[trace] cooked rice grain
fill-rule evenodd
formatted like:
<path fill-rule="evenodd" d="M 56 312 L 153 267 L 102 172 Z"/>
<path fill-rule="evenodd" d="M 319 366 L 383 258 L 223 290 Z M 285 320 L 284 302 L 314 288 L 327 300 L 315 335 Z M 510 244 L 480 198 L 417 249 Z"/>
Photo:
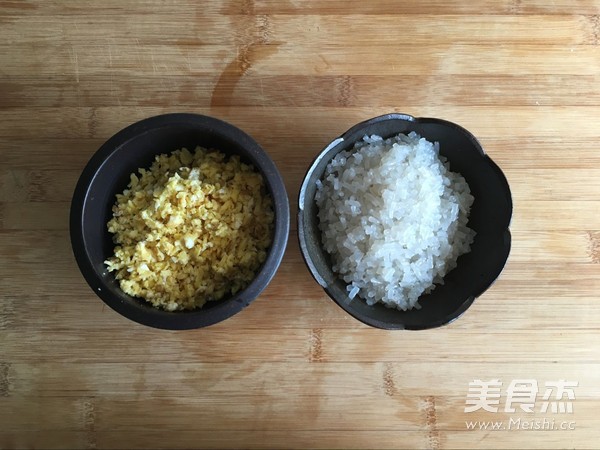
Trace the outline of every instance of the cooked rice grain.
<path fill-rule="evenodd" d="M 467 183 L 460 174 L 450 172 L 445 158 L 439 156 L 439 146 L 430 142 L 413 132 L 407 136 L 402 134 L 385 140 L 378 136 L 365 137 L 352 151 L 344 151 L 336 155 L 327 167 L 324 179 L 318 182 L 316 198 L 324 248 L 334 259 L 333 269 L 346 281 L 350 299 L 358 295 L 370 305 L 380 302 L 389 307 L 404 310 L 420 307 L 417 302 L 420 295 L 435 289 L 435 283 L 441 284 L 445 275 L 456 266 L 456 259 L 468 251 L 476 233 L 467 227 L 469 212 L 474 200 Z"/>

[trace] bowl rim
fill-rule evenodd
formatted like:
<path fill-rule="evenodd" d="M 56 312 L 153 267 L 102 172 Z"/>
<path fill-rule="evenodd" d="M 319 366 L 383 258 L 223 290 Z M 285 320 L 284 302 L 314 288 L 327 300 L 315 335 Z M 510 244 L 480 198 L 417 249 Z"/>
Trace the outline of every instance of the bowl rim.
<path fill-rule="evenodd" d="M 168 113 L 142 119 L 122 129 L 109 138 L 91 157 L 82 171 L 74 190 L 70 208 L 69 231 L 72 251 L 82 275 L 91 289 L 104 303 L 123 316 L 137 323 L 155 328 L 170 330 L 182 330 L 202 328 L 222 321 L 238 313 L 256 299 L 272 280 L 280 265 L 288 242 L 290 223 L 289 200 L 283 179 L 274 162 L 266 151 L 249 135 L 232 124 L 213 117 L 192 113 Z M 138 303 L 143 301 L 131 297 L 133 302 L 125 302 L 112 294 L 93 265 L 88 254 L 84 234 L 84 212 L 89 191 L 96 176 L 110 156 L 131 140 L 137 138 L 145 133 L 173 125 L 188 126 L 202 131 L 226 136 L 236 142 L 254 156 L 256 161 L 254 165 L 264 178 L 272 197 L 275 218 L 273 234 L 273 242 L 267 254 L 267 258 L 253 280 L 247 287 L 230 298 L 208 309 L 199 309 L 188 311 L 170 312 Z"/>
<path fill-rule="evenodd" d="M 363 323 L 372 327 L 389 330 L 423 330 L 441 327 L 450 324 L 463 315 L 476 299 L 494 284 L 504 269 L 507 262 L 511 247 L 510 223 L 513 215 L 513 207 L 512 196 L 508 182 L 505 175 L 498 165 L 487 155 L 478 139 L 469 131 L 456 123 L 443 119 L 428 117 L 415 117 L 409 114 L 397 113 L 389 113 L 361 121 L 350 128 L 325 146 L 312 161 L 304 176 L 298 195 L 298 210 L 297 217 L 298 239 L 302 257 L 312 276 L 315 280 L 333 301 L 348 314 Z M 401 323 L 384 322 L 359 313 L 355 309 L 349 308 L 349 302 L 345 302 L 335 297 L 328 283 L 323 277 L 312 260 L 308 247 L 304 222 L 305 215 L 306 193 L 311 178 L 316 168 L 330 150 L 343 142 L 363 128 L 384 121 L 399 121 L 415 123 L 435 123 L 452 128 L 463 134 L 472 142 L 474 147 L 496 173 L 500 182 L 505 189 L 505 194 L 509 205 L 503 237 L 503 261 L 491 282 L 485 286 L 481 290 L 470 295 L 453 311 L 439 320 L 419 325 L 409 325 Z"/>

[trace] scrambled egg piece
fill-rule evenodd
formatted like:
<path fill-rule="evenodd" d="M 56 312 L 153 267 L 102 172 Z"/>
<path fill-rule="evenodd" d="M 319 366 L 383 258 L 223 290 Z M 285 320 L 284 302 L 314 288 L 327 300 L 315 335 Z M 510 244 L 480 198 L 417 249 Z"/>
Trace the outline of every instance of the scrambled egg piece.
<path fill-rule="evenodd" d="M 271 197 L 267 193 L 262 175 L 251 166 L 241 162 L 238 156 L 227 157 L 220 152 L 197 147 L 193 154 L 184 148 L 169 155 L 158 155 L 149 170 L 139 168 L 139 176 L 131 173 L 129 187 L 119 195 L 113 209 L 113 217 L 108 223 L 108 231 L 112 233 L 115 244 L 114 256 L 105 261 L 109 271 L 114 271 L 123 291 L 129 295 L 142 298 L 159 308 L 171 311 L 200 308 L 208 301 L 221 299 L 245 288 L 251 281 L 265 258 L 272 241 L 274 216 Z"/>

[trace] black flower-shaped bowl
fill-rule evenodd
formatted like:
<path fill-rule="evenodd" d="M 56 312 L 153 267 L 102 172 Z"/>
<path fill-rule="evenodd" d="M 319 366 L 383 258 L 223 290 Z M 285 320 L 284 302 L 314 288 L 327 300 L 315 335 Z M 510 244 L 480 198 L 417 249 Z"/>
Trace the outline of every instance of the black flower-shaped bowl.
<path fill-rule="evenodd" d="M 509 227 L 512 214 L 512 202 L 510 188 L 502 171 L 485 153 L 477 139 L 465 129 L 451 122 L 433 118 L 417 118 L 401 114 L 388 114 L 359 123 L 331 143 L 319 154 L 310 167 L 303 181 L 299 194 L 298 235 L 302 254 L 309 269 L 315 279 L 332 299 L 348 313 L 364 323 L 377 328 L 418 330 L 438 327 L 453 321 L 466 311 L 477 297 L 490 287 L 502 271 L 510 252 L 511 238 Z M 468 226 L 477 232 L 471 252 L 459 257 L 456 268 L 445 276 L 443 285 L 438 285 L 431 293 L 420 296 L 419 303 L 423 308 L 404 311 L 387 308 L 381 304 L 370 306 L 358 296 L 351 300 L 348 296 L 345 283 L 332 269 L 330 257 L 323 248 L 315 200 L 316 180 L 321 179 L 330 160 L 339 152 L 352 149 L 355 143 L 366 135 L 378 135 L 386 138 L 402 133 L 406 134 L 413 131 L 430 141 L 440 143 L 440 154 L 447 158 L 452 171 L 461 173 L 468 183 L 475 199 L 471 209 Z"/>

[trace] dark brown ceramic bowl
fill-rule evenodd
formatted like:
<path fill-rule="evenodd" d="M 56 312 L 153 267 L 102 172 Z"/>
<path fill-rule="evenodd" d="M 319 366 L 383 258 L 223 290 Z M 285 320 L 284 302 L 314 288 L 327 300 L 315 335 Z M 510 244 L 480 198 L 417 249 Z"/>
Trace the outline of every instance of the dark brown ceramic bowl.
<path fill-rule="evenodd" d="M 141 324 L 164 329 L 188 329 L 204 327 L 221 321 L 237 313 L 258 297 L 272 279 L 283 257 L 289 232 L 289 205 L 284 183 L 274 163 L 265 151 L 248 135 L 232 125 L 214 118 L 192 114 L 167 114 L 142 120 L 120 131 L 106 142 L 93 156 L 83 171 L 74 192 L 70 214 L 70 229 L 72 248 L 81 272 L 91 288 L 105 303 L 122 315 Z M 129 181 L 130 174 L 142 167 L 149 167 L 157 154 L 168 153 L 183 147 L 193 149 L 198 145 L 209 148 L 215 148 L 227 154 L 235 154 L 258 169 L 263 175 L 274 205 L 275 221 L 273 242 L 266 259 L 254 279 L 247 288 L 233 296 L 219 301 L 209 302 L 201 309 L 191 311 L 169 312 L 155 308 L 145 301 L 125 294 L 112 274 L 107 271 L 104 262 L 115 251 L 112 236 L 107 230 L 107 223 L 112 216 L 111 209 L 116 200 L 116 194 L 123 192 Z"/>
<path fill-rule="evenodd" d="M 371 326 L 386 329 L 407 329 L 416 330 L 438 327 L 454 320 L 467 310 L 476 298 L 484 292 L 499 276 L 507 260 L 511 243 L 509 228 L 512 212 L 511 192 L 507 180 L 498 166 L 486 155 L 477 139 L 469 132 L 456 124 L 443 120 L 431 118 L 417 118 L 401 114 L 388 114 L 360 123 L 329 144 L 315 159 L 305 177 L 299 193 L 298 234 L 302 254 L 309 269 L 315 279 L 335 302 L 355 318 Z M 385 138 L 414 131 L 430 141 L 440 142 L 440 153 L 448 159 L 452 171 L 461 173 L 468 183 L 475 199 L 471 211 L 468 226 L 477 232 L 470 252 L 458 258 L 457 267 L 445 276 L 443 285 L 438 286 L 430 293 L 419 297 L 419 303 L 423 308 L 404 311 L 387 308 L 381 304 L 370 306 L 358 296 L 351 300 L 348 296 L 345 283 L 333 272 L 330 256 L 323 250 L 315 200 L 316 181 L 321 179 L 330 160 L 339 152 L 352 149 L 355 143 L 366 135 L 376 134 Z"/>

